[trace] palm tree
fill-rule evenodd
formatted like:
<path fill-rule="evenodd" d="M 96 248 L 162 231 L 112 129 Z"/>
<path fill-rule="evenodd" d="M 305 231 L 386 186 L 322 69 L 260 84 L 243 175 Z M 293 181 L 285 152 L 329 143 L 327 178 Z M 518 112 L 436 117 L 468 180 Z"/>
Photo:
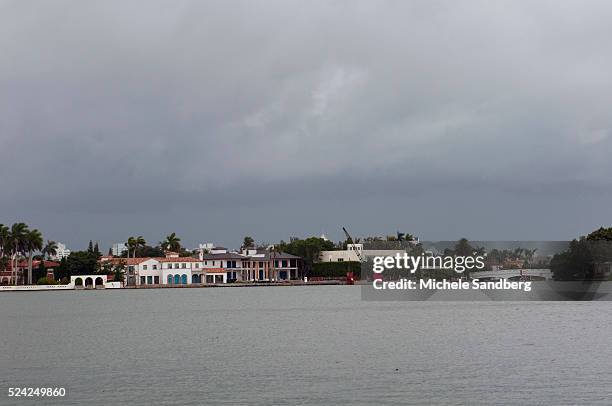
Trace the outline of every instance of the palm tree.
<path fill-rule="evenodd" d="M 255 245 L 255 243 L 254 239 L 250 236 L 245 236 L 243 242 L 243 248 L 247 248 L 254 247 Z"/>
<path fill-rule="evenodd" d="M 146 244 L 146 242 L 142 235 L 137 237 L 129 237 L 126 245 L 127 245 L 128 249 L 127 258 L 129 259 L 130 248 L 133 252 L 133 258 L 136 258 L 136 252 L 139 247 L 144 247 Z M 129 277 L 130 279 L 129 270 L 129 264 L 127 269 L 128 269 L 126 280 L 128 285 L 129 283 Z M 136 279 L 139 275 L 133 275 Z"/>
<path fill-rule="evenodd" d="M 57 255 L 57 243 L 54 241 L 47 240 L 47 242 L 43 249 L 41 251 L 43 255 L 43 258 L 49 258 L 53 257 Z"/>
<path fill-rule="evenodd" d="M 9 239 L 9 228 L 3 224 L 0 224 L 0 258 L 3 258 L 5 254 L 9 251 L 7 247 Z"/>
<path fill-rule="evenodd" d="M 142 235 L 137 237 L 129 237 L 127 242 L 128 252 L 128 259 L 130 250 L 132 250 L 133 254 L 133 258 L 135 258 L 137 249 L 146 245 L 146 242 Z"/>
<path fill-rule="evenodd" d="M 174 232 L 167 236 L 165 241 L 163 241 L 161 245 L 164 250 L 169 250 L 175 252 L 180 252 L 181 249 L 180 238 L 176 236 L 176 232 L 175 234 Z"/>
<path fill-rule="evenodd" d="M 9 228 L 3 224 L 0 224 L 0 271 L 3 271 L 7 265 L 9 259 L 5 256 L 9 251 L 8 247 L 9 235 Z"/>
<path fill-rule="evenodd" d="M 6 264 L 5 259 L 6 261 L 5 255 L 10 252 L 9 245 L 10 234 L 9 233 L 9 228 L 3 224 L 0 224 L 0 268 L 2 268 L 2 263 Z"/>
<path fill-rule="evenodd" d="M 9 253 L 11 252 L 10 247 L 10 231 L 9 227 L 4 225 L 5 224 L 0 224 L 0 270 L 5 270 L 8 265 L 9 261 Z"/>
<path fill-rule="evenodd" d="M 25 241 L 25 248 L 28 254 L 28 284 L 32 284 L 32 261 L 33 253 L 36 251 L 42 250 L 44 242 L 42 235 L 40 231 L 36 229 L 26 232 Z"/>
<path fill-rule="evenodd" d="M 407 241 L 412 242 L 410 241 L 415 241 L 418 239 L 415 236 L 410 233 L 405 233 L 404 239 Z"/>
<path fill-rule="evenodd" d="M 129 260 L 130 256 L 130 252 L 133 250 L 135 250 L 136 244 L 136 237 L 129 237 L 126 243 L 127 249 L 127 257 Z"/>
<path fill-rule="evenodd" d="M 14 286 L 17 282 L 17 261 L 19 256 L 24 254 L 26 250 L 26 237 L 29 231 L 28 226 L 24 223 L 14 223 L 11 227 L 9 232 L 8 241 L 9 251 L 11 255 L 11 275 Z"/>

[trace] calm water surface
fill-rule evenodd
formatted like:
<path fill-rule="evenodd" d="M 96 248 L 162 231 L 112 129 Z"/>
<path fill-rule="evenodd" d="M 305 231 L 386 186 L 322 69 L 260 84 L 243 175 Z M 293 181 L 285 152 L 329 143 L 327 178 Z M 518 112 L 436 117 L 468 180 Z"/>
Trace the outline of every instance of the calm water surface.
<path fill-rule="evenodd" d="M 7 386 L 67 386 L 69 398 L 48 404 L 100 405 L 269 404 L 331 405 L 336 404 L 463 404 L 536 405 L 612 404 L 612 303 L 608 302 L 490 302 L 406 302 L 378 303 L 361 301 L 359 287 L 331 286 L 327 287 L 287 287 L 2 293 L 0 300 L 0 404 L 30 404 L 5 397 Z"/>

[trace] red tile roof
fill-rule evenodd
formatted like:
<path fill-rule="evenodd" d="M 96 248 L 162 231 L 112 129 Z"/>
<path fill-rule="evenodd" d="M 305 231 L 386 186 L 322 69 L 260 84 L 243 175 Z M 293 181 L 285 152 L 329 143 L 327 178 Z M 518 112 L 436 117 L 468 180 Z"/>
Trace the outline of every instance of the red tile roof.
<path fill-rule="evenodd" d="M 126 265 L 136 265 L 142 262 L 146 261 L 151 258 L 115 258 L 103 257 L 98 261 L 101 262 L 110 262 L 114 264 L 120 264 L 122 263 Z"/>
<path fill-rule="evenodd" d="M 162 258 L 151 258 L 161 262 L 200 262 L 200 260 L 192 257 L 166 257 Z"/>
<path fill-rule="evenodd" d="M 60 263 L 52 261 L 44 260 L 44 268 L 54 268 L 59 267 Z M 26 269 L 28 266 L 28 262 L 27 260 L 23 260 L 17 263 L 17 268 Z M 41 260 L 34 260 L 32 263 L 32 267 L 33 269 L 37 269 L 40 265 Z M 6 271 L 10 271 L 11 269 L 11 262 L 9 262 L 6 267 Z"/>
<path fill-rule="evenodd" d="M 165 257 L 154 257 L 132 258 L 115 258 L 109 259 L 108 257 L 101 258 L 101 262 L 111 261 L 114 265 L 122 262 L 128 265 L 137 265 L 143 262 L 150 260 L 154 260 L 161 263 L 172 262 L 201 262 L 200 260 L 195 258 L 189 257 L 173 257 L 169 258 Z"/>

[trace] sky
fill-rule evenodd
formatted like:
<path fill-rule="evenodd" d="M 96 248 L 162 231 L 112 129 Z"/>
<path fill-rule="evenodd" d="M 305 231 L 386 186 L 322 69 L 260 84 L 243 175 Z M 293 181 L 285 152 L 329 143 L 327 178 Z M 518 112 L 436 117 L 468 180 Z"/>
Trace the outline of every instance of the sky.
<path fill-rule="evenodd" d="M 335 241 L 342 239 L 342 225 L 358 236 L 409 232 L 427 240 L 566 240 L 612 224 L 612 47 L 612 2 L 606 1 L 298 1 L 139 1 L 46 1 L 0 0 L 0 223 L 25 222 L 42 231 L 45 237 L 81 250 L 91 238 L 104 248 L 137 234 L 154 244 L 175 231 L 188 248 L 206 241 L 237 248 L 246 234 L 261 243 L 325 234 Z"/>

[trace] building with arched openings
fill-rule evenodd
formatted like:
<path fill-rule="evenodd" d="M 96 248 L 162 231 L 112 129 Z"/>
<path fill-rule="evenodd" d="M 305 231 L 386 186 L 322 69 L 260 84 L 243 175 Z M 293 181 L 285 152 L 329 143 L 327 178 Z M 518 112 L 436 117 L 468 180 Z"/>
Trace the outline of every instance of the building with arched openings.
<path fill-rule="evenodd" d="M 76 290 L 81 288 L 86 289 L 102 289 L 107 287 L 107 275 L 75 275 L 71 277 L 71 286 L 72 284 Z"/>
<path fill-rule="evenodd" d="M 177 253 L 167 252 L 165 257 L 125 258 L 102 257 L 101 262 L 110 261 L 116 264 L 122 264 L 125 269 L 125 281 L 127 286 L 168 285 L 178 286 L 198 284 L 219 284 L 238 281 L 248 281 L 255 282 L 300 279 L 300 271 L 302 267 L 302 258 L 283 252 L 271 252 L 267 250 L 247 249 L 240 253 L 230 252 L 225 248 L 216 247 L 208 252 L 201 252 L 199 258 L 187 257 L 180 257 Z"/>
<path fill-rule="evenodd" d="M 102 257 L 101 262 L 110 261 L 122 265 L 126 268 L 125 272 L 126 286 L 169 285 L 177 286 L 207 283 L 227 283 L 227 278 L 224 269 L 205 269 L 202 261 L 196 258 L 188 257 L 181 257 L 177 254 L 172 252 L 168 252 L 165 257 L 127 258 L 118 258 Z"/>

